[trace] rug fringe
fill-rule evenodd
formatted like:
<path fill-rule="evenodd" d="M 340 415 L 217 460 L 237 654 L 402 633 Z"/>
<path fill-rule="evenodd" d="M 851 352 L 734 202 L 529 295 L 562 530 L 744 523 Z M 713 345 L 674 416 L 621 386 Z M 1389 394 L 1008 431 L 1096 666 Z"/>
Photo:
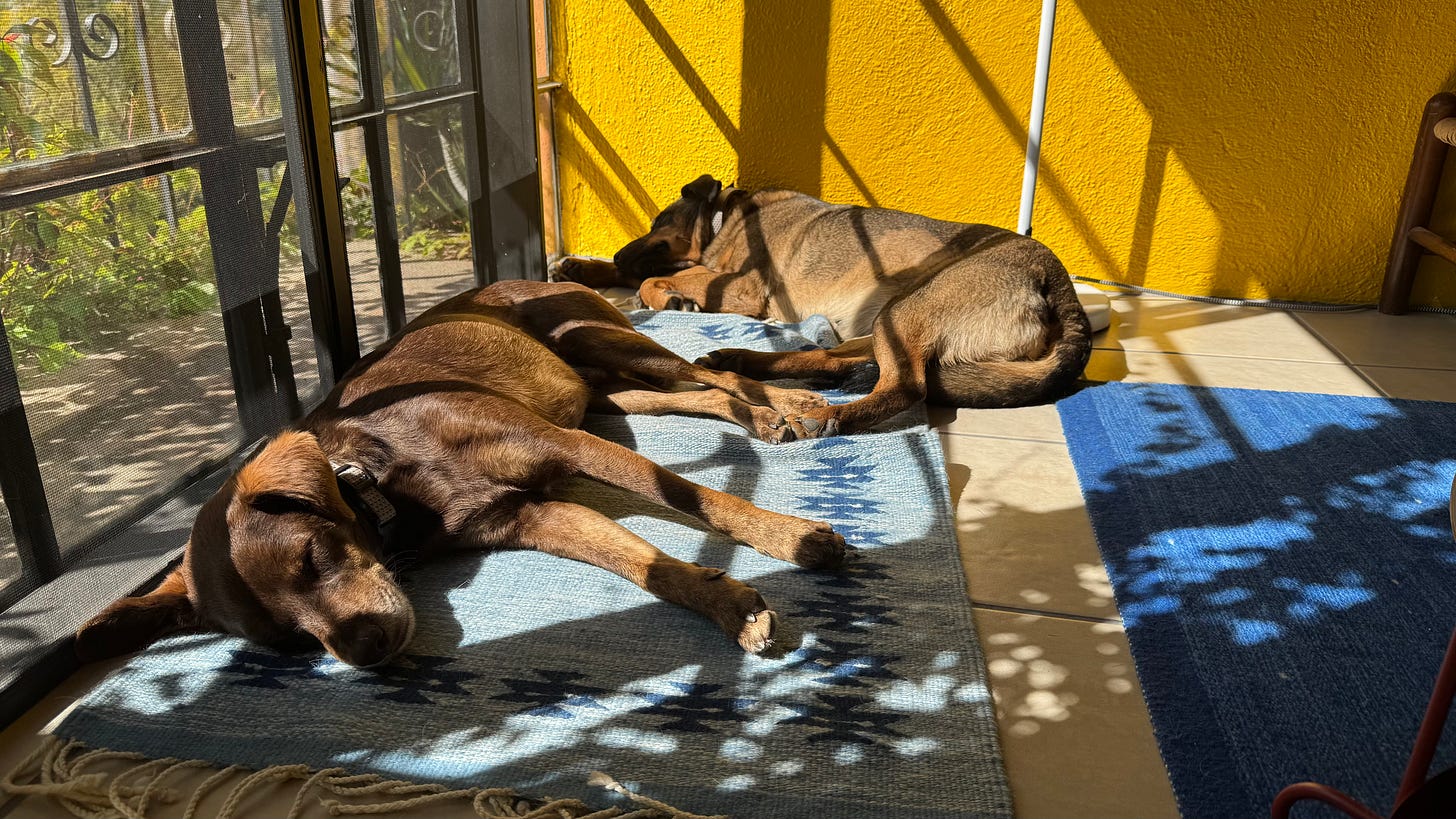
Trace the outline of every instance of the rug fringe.
<path fill-rule="evenodd" d="M 587 784 L 620 794 L 637 806 L 630 810 L 614 807 L 599 809 L 575 799 L 524 796 L 503 788 L 452 788 L 439 784 L 422 784 L 390 779 L 374 774 L 350 774 L 342 768 L 314 770 L 305 765 L 278 765 L 255 771 L 236 765 L 217 771 L 193 789 L 181 817 L 193 819 L 203 799 L 231 775 L 250 771 L 230 789 L 215 819 L 232 819 L 246 795 L 258 787 L 273 782 L 300 781 L 288 819 L 300 817 L 308 804 L 308 797 L 321 791 L 336 797 L 380 799 L 374 802 L 348 802 L 321 796 L 316 800 L 332 816 L 384 814 L 447 801 L 467 801 L 481 819 L 731 819 L 723 815 L 706 816 L 687 812 L 633 792 L 602 772 L 592 772 Z M 212 767 L 206 760 L 149 759 L 140 754 L 87 748 L 81 743 L 51 736 L 44 737 L 35 751 L 0 781 L 0 793 L 16 796 L 41 796 L 50 798 L 74 816 L 84 819 L 146 819 L 152 803 L 173 804 L 182 801 L 184 793 L 163 783 L 176 772 L 186 769 Z M 129 761 L 138 763 L 116 774 L 84 772 L 89 767 L 107 761 Z"/>

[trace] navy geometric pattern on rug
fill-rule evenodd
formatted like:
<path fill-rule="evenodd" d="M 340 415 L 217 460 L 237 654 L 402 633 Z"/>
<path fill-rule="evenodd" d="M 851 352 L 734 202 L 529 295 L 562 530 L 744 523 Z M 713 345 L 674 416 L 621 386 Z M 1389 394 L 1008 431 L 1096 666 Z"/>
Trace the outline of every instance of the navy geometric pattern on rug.
<path fill-rule="evenodd" d="M 1456 458 L 1456 404 L 1149 384 L 1114 383 L 1085 390 L 1057 405 L 1100 550 L 1109 571 L 1164 761 L 1183 815 L 1200 819 L 1267 816 L 1273 796 L 1285 785 L 1311 779 L 1339 788 L 1385 814 L 1392 803 L 1456 616 L 1456 549 L 1447 515 Z M 1445 742 L 1435 769 L 1456 764 L 1456 742 Z M 1301 807 L 1297 816 L 1324 816 L 1319 807 Z"/>
<path fill-rule="evenodd" d="M 585 480 L 571 488 L 577 500 L 599 509 L 678 558 L 720 567 L 757 588 L 781 615 L 781 658 L 749 657 L 707 620 L 656 599 L 606 571 L 535 552 L 469 554 L 419 568 L 406 583 L 417 610 L 418 632 L 405 660 L 377 670 L 356 670 L 320 656 L 288 656 L 230 637 L 199 635 L 170 638 L 133 659 L 86 698 L 54 732 L 96 747 L 255 766 L 302 763 L 414 780 L 489 786 L 611 804 L 611 795 L 584 785 L 590 771 L 601 770 L 647 795 L 698 813 L 730 813 L 742 818 L 1009 817 L 1011 812 L 984 665 L 961 572 L 940 444 L 917 411 L 886 432 L 774 446 L 751 440 L 735 425 L 705 419 L 592 416 L 587 427 L 695 481 L 753 500 L 762 507 L 830 522 L 864 553 L 847 570 L 835 573 L 800 570 L 736 544 L 682 515 Z M 640 329 L 689 358 L 723 346 L 778 350 L 836 343 L 827 323 L 816 319 L 796 328 L 776 328 L 736 316 L 636 313 Z"/>

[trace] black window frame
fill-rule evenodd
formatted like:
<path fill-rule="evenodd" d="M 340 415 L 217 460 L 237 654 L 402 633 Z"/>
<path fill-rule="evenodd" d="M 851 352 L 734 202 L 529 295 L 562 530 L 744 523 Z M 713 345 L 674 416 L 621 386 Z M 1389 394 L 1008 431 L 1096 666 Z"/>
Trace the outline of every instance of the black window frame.
<path fill-rule="evenodd" d="M 217 0 L 174 0 L 177 40 L 185 70 L 192 129 L 173 137 L 76 156 L 51 165 L 22 166 L 0 172 L 0 210 L 23 208 L 57 198 L 186 168 L 198 170 L 242 436 L 228 457 L 207 461 L 154 492 L 125 516 L 61 553 L 7 335 L 0 331 L 0 492 L 9 513 L 24 580 L 0 597 L 0 625 L 13 605 L 57 590 L 68 573 L 98 569 L 97 554 L 125 554 L 127 570 L 111 568 L 121 594 L 148 587 L 177 560 L 186 537 L 174 520 L 190 517 L 253 445 L 304 414 L 279 293 L 279 253 L 268 227 L 293 198 L 306 281 L 321 397 L 360 356 L 333 137 L 343 128 L 362 127 L 370 176 L 379 277 L 386 330 L 392 335 L 407 323 L 387 130 L 389 117 L 457 105 L 463 126 L 474 284 L 484 285 L 503 278 L 545 279 L 545 265 L 536 138 L 530 0 L 453 0 L 461 75 L 453 85 L 386 97 L 373 0 L 351 0 L 362 97 L 346 106 L 330 107 L 322 12 L 319 0 L 282 0 L 277 55 L 281 116 L 241 128 L 234 121 L 226 68 Z M 70 637 L 77 623 L 60 622 L 20 667 L 0 670 L 0 727 L 9 724 L 76 668 Z M 261 201 L 257 172 L 286 160 L 290 169 L 275 203 Z M 62 24 L 79 27 L 73 0 L 61 0 Z"/>

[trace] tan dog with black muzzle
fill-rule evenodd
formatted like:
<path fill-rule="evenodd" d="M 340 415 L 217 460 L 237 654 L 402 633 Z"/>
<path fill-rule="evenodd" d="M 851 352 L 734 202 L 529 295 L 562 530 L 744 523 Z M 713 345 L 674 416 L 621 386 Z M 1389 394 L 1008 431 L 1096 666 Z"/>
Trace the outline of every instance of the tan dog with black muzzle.
<path fill-rule="evenodd" d="M 623 247 L 612 262 L 566 258 L 555 271 L 558 277 L 596 287 L 615 285 L 638 287 L 643 305 L 656 309 L 696 309 L 788 321 L 824 314 L 846 342 L 828 351 L 767 353 L 725 348 L 700 359 L 699 364 L 756 378 L 843 379 L 870 362 L 878 366 L 878 380 L 868 397 L 846 404 L 813 408 L 789 419 L 798 438 L 861 431 L 924 400 L 961 407 L 1013 407 L 1053 401 L 1071 390 L 1085 367 L 1091 352 L 1091 327 L 1064 266 L 1048 248 L 1029 237 L 989 225 L 953 223 L 898 211 L 831 204 L 793 191 L 728 189 L 706 174 L 683 188 L 682 197 L 657 216 L 649 233 Z"/>

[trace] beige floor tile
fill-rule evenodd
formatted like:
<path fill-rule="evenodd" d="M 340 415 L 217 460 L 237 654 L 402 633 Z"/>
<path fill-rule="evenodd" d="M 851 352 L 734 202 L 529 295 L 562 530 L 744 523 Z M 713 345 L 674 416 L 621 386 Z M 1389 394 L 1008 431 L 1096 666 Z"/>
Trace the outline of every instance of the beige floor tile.
<path fill-rule="evenodd" d="M 1064 444 L 951 435 L 941 436 L 946 452 L 960 551 L 973 602 L 1100 618 L 1117 618 L 1110 584 L 1092 533 L 1072 463 Z"/>
<path fill-rule="evenodd" d="M 1085 374 L 1088 379 L 1168 383 L 1240 388 L 1353 395 L 1380 395 L 1377 391 L 1353 369 L 1344 365 L 1316 362 L 1155 353 L 1132 351 L 1095 350 Z"/>
<path fill-rule="evenodd" d="M 1372 310 L 1350 313 L 1298 313 L 1297 318 L 1321 337 L 1327 344 L 1355 365 L 1456 369 L 1456 316 L 1424 313 L 1413 313 L 1401 316 L 1388 316 Z"/>
<path fill-rule="evenodd" d="M 1456 402 L 1456 371 L 1429 369 L 1414 369 L 1391 367 L 1363 366 L 1358 368 L 1368 379 L 1391 397 L 1433 401 Z"/>
<path fill-rule="evenodd" d="M 1114 318 L 1108 331 L 1094 338 L 1096 348 L 1151 352 L 1167 352 L 1248 358 L 1271 358 L 1339 364 L 1340 359 L 1302 324 L 1288 313 L 1280 310 L 1216 305 L 1180 300 L 1139 297 L 1121 297 L 1112 299 Z"/>
<path fill-rule="evenodd" d="M 933 406 L 927 407 L 931 426 L 940 432 L 1016 439 L 1061 442 L 1065 440 L 1057 410 L 1053 405 L 1046 404 L 1037 406 L 1006 409 L 975 409 Z"/>
<path fill-rule="evenodd" d="M 1024 819 L 1098 817 L 1177 817 L 1177 811 L 1135 673 L 1126 639 L 1119 625 L 976 609 L 976 624 L 986 648 L 1007 771 L 1017 816 Z"/>

